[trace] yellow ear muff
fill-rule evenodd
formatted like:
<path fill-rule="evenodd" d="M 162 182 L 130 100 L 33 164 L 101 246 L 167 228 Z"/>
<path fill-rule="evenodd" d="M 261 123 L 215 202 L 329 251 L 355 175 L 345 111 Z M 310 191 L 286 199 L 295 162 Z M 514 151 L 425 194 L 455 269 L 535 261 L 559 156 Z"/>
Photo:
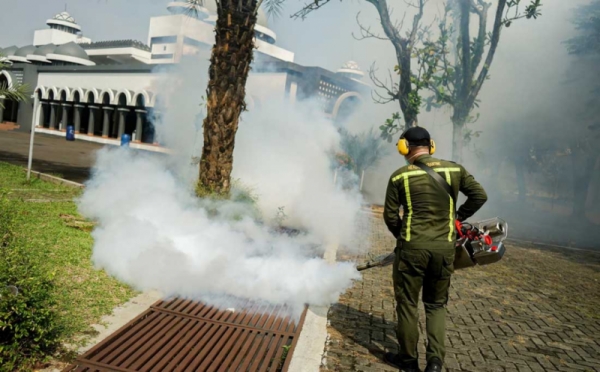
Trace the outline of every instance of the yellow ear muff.
<path fill-rule="evenodd" d="M 399 139 L 397 146 L 398 151 L 401 155 L 406 156 L 409 152 L 409 144 L 407 140 L 405 139 Z"/>
<path fill-rule="evenodd" d="M 430 141 L 430 152 L 429 150 L 430 155 L 433 155 L 434 154 L 436 150 L 436 146 L 434 141 L 432 138 Z"/>

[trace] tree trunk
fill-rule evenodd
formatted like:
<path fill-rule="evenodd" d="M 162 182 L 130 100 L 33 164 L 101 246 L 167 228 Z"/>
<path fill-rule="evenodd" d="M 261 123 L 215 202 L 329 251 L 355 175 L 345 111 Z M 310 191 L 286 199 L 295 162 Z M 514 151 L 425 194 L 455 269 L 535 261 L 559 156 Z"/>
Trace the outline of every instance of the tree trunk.
<path fill-rule="evenodd" d="M 399 99 L 401 110 L 405 119 L 406 129 L 413 127 L 418 126 L 418 107 L 415 107 L 410 101 L 416 93 L 413 89 L 411 81 L 411 57 L 410 53 L 405 53 L 402 55 L 397 56 L 399 64 L 401 68 L 399 88 Z M 406 49 L 406 45 L 402 46 Z"/>
<path fill-rule="evenodd" d="M 206 102 L 207 114 L 203 124 L 204 132 L 204 144 L 201 158 L 198 191 L 199 195 L 213 194 L 228 195 L 231 184 L 230 180 L 233 163 L 233 154 L 236 134 L 240 115 L 245 109 L 245 87 L 253 55 L 254 42 L 253 42 L 257 2 L 256 0 L 245 0 L 234 3 L 230 0 L 217 1 L 217 20 L 215 29 L 216 39 L 212 51 Z"/>
<path fill-rule="evenodd" d="M 578 150 L 574 152 L 573 161 L 573 186 L 574 194 L 573 203 L 572 218 L 576 220 L 582 220 L 586 219 L 586 203 L 597 158 L 596 156 L 592 156 L 582 151 Z"/>
<path fill-rule="evenodd" d="M 468 114 L 468 110 L 460 107 L 455 107 L 454 112 L 452 117 L 453 129 L 452 154 L 452 158 L 454 162 L 462 163 L 463 159 L 464 137 L 464 130 L 467 119 Z"/>

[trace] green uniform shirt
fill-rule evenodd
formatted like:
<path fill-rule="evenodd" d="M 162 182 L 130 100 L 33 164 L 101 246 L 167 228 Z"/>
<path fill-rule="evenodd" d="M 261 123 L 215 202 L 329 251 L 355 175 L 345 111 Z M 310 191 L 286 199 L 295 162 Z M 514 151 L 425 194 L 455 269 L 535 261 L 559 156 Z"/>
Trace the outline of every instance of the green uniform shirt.
<path fill-rule="evenodd" d="M 453 246 L 455 241 L 454 214 L 455 207 L 449 196 L 432 177 L 415 165 L 407 165 L 394 172 L 390 178 L 387 188 L 384 212 L 384 220 L 388 228 L 402 246 L 408 249 L 429 249 L 448 248 Z M 425 154 L 417 159 L 432 168 L 448 182 L 453 190 L 456 199 L 460 190 L 469 199 L 456 211 L 462 219 L 467 219 L 480 209 L 487 200 L 487 196 L 482 186 L 460 165 L 453 162 L 437 159 Z M 404 209 L 403 220 L 399 216 L 400 205 Z"/>

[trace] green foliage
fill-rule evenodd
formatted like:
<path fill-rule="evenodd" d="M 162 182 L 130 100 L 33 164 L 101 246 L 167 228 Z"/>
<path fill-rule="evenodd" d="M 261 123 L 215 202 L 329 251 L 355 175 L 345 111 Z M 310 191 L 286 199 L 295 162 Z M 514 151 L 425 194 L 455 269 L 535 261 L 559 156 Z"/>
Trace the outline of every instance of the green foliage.
<path fill-rule="evenodd" d="M 600 0 L 595 0 L 588 4 L 578 7 L 575 13 L 575 17 L 573 21 L 579 34 L 566 42 L 569 52 L 576 55 L 581 55 L 600 54 Z"/>
<path fill-rule="evenodd" d="M 125 302 L 136 294 L 132 289 L 94 267 L 91 260 L 93 240 L 89 232 L 91 223 L 85 221 L 77 214 L 77 205 L 70 200 L 80 195 L 81 190 L 51 183 L 34 178 L 27 182 L 23 168 L 0 162 L 0 189 L 10 190 L 4 193 L 4 203 L 0 207 L 0 215 L 7 216 L 6 211 L 10 211 L 12 223 L 10 245 L 19 255 L 3 256 L 3 262 L 32 262 L 31 267 L 23 264 L 15 269 L 17 273 L 22 273 L 25 268 L 34 267 L 26 273 L 32 274 L 27 278 L 39 278 L 42 282 L 49 279 L 52 284 L 50 293 L 54 304 L 46 309 L 56 309 L 61 325 L 61 342 L 76 346 L 85 342 L 88 336 L 93 335 L 95 331 L 90 325 L 99 323 L 102 317 L 111 313 L 113 308 Z M 19 298 L 28 299 L 31 292 L 28 288 L 30 281 L 22 284 L 12 284 L 19 287 Z M 14 279 L 0 279 L 0 288 L 11 283 Z M 7 271 L 2 267 L 0 271 L 0 277 L 4 278 Z M 0 219 L 0 229 L 8 224 Z M 38 299 L 45 294 L 34 292 Z M 41 204 L 31 200 L 45 200 Z M 34 272 L 40 273 L 41 277 L 33 276 Z M 0 254 L 5 254 L 4 248 L 0 248 Z M 36 284 L 36 290 L 45 286 Z M 6 236 L 6 227 L 1 235 Z M 4 365 L 4 360 L 0 360 L 0 366 Z M 59 349 L 61 358 L 65 355 Z M 35 357 L 24 354 L 23 357 Z"/>
<path fill-rule="evenodd" d="M 519 7 L 523 1 L 521 0 L 508 0 L 506 4 L 507 8 L 506 15 L 501 23 L 506 27 L 510 27 L 513 21 L 523 18 L 530 19 L 537 19 L 537 17 L 541 16 L 541 0 L 531 0 L 530 4 L 525 7 L 525 11 L 521 14 Z M 514 13 L 510 11 L 514 11 Z"/>
<path fill-rule="evenodd" d="M 269 17 L 276 18 L 280 17 L 282 13 L 284 0 L 264 0 L 263 5 L 266 11 L 266 13 Z M 260 3 L 259 1 L 259 5 L 260 7 Z"/>
<path fill-rule="evenodd" d="M 27 100 L 29 92 L 28 86 L 23 84 L 14 84 L 10 87 L 3 83 L 0 87 L 0 96 L 4 96 L 5 100 L 12 100 L 20 102 Z M 0 70 L 1 70 L 9 66 L 8 65 L 3 58 L 3 57 L 0 53 Z M 0 101 L 0 108 L 5 108 L 4 106 Z"/>
<path fill-rule="evenodd" d="M 6 193 L 0 193 L 0 234 L 2 238 L 0 252 L 0 371 L 30 370 L 32 365 L 57 351 L 64 332 L 57 309 L 57 302 L 53 295 L 55 289 L 54 274 L 48 270 L 44 264 L 44 258 L 37 255 L 24 244 L 24 242 L 13 233 L 18 227 L 18 205 L 6 198 Z M 8 286 L 16 287 L 19 291 L 11 290 Z"/>
<path fill-rule="evenodd" d="M 361 172 L 372 166 L 376 165 L 387 152 L 387 148 L 385 148 L 380 136 L 376 134 L 373 128 L 358 134 L 353 134 L 343 128 L 339 129 L 341 137 L 340 146 L 343 152 L 349 156 L 352 160 L 350 169 L 360 177 Z"/>
<path fill-rule="evenodd" d="M 401 123 L 401 117 L 399 112 L 395 112 L 391 118 L 386 119 L 385 123 L 378 128 L 381 132 L 380 136 L 382 140 L 386 140 L 390 144 L 396 134 L 405 130 L 405 126 Z"/>

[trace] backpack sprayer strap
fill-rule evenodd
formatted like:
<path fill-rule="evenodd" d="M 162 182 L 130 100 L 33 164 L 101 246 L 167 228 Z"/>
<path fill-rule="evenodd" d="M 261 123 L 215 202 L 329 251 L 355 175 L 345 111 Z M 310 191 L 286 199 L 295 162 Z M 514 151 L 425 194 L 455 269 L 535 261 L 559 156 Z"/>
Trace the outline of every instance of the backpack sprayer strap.
<path fill-rule="evenodd" d="M 456 199 L 453 191 L 451 187 L 446 180 L 445 180 L 436 172 L 431 168 L 425 164 L 417 161 L 413 164 L 418 167 L 427 173 L 446 191 L 448 195 L 452 200 L 455 207 L 456 205 Z M 456 210 L 454 210 L 454 215 L 456 215 Z"/>

